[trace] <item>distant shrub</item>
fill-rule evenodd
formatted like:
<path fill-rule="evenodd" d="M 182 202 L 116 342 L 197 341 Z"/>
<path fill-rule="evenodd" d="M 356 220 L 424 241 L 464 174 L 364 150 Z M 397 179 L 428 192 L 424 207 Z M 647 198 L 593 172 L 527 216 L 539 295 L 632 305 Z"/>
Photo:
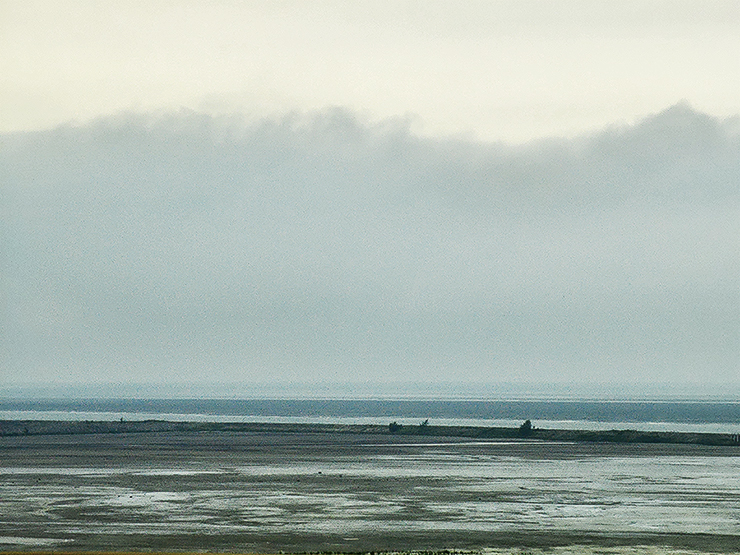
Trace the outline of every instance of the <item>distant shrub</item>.
<path fill-rule="evenodd" d="M 395 433 L 399 431 L 402 427 L 402 425 L 401 425 L 394 421 L 395 422 L 390 423 L 389 425 L 389 429 L 390 433 Z"/>
<path fill-rule="evenodd" d="M 533 428 L 531 421 L 532 420 L 526 420 L 519 428 L 519 435 L 523 437 L 527 437 L 527 436 L 531 435 Z"/>

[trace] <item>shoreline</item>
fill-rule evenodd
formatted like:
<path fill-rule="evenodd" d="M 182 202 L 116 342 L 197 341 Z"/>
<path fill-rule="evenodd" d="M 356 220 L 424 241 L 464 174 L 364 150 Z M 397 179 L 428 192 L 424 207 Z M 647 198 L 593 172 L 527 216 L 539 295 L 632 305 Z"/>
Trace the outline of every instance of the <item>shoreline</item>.
<path fill-rule="evenodd" d="M 0 437 L 19 436 L 97 434 L 211 432 L 291 434 L 359 434 L 409 436 L 427 436 L 484 440 L 535 440 L 556 442 L 617 443 L 656 443 L 738 447 L 740 452 L 740 434 L 622 430 L 583 430 L 531 428 L 523 426 L 516 428 L 472 426 L 440 426 L 423 423 L 419 425 L 379 424 L 295 424 L 277 423 L 189 422 L 158 420 L 126 421 L 104 421 L 0 420 Z"/>

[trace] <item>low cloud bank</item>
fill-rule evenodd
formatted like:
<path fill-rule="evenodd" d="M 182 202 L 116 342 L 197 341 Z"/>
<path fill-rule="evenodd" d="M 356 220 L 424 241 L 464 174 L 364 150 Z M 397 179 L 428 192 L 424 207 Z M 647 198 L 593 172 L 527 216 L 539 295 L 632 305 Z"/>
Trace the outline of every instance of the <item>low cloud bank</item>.
<path fill-rule="evenodd" d="M 616 127 L 574 140 L 550 140 L 521 146 L 416 138 L 402 119 L 369 126 L 341 109 L 251 122 L 187 112 L 156 116 L 120 116 L 84 126 L 0 136 L 0 175 L 3 301 L 1 351 L 4 382 L 129 380 L 136 381 L 432 381 L 737 382 L 740 357 L 740 139 L 738 120 L 717 120 L 680 104 L 632 126 Z"/>

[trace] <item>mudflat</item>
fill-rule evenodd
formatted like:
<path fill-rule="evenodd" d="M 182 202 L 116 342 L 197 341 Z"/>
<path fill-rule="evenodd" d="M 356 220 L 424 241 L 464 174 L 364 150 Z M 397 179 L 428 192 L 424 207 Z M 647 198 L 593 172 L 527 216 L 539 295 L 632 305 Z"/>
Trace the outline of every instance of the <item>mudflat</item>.
<path fill-rule="evenodd" d="M 412 436 L 373 433 L 186 431 L 154 431 L 146 433 L 30 435 L 0 437 L 0 549 L 32 551 L 130 550 L 259 552 L 461 550 L 513 552 L 546 549 L 626 553 L 647 545 L 655 554 L 665 549 L 730 553 L 740 551 L 740 460 L 736 446 L 578 442 L 545 442 L 531 439 L 485 440 L 428 435 Z"/>

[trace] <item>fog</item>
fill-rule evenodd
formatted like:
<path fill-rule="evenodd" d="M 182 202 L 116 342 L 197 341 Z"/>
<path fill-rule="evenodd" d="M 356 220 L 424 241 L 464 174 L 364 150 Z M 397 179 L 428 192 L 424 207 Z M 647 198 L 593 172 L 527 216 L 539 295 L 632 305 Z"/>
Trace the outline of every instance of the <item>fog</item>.
<path fill-rule="evenodd" d="M 206 115 L 191 111 L 117 115 L 88 124 L 0 136 L 1 286 L 0 380 L 3 386 L 19 384 L 282 382 L 527 382 L 715 384 L 740 381 L 740 121 L 710 117 L 682 103 L 631 126 L 615 126 L 573 139 L 550 139 L 517 146 L 456 138 L 421 138 L 404 118 L 372 123 L 342 108 L 261 119 Z"/>

